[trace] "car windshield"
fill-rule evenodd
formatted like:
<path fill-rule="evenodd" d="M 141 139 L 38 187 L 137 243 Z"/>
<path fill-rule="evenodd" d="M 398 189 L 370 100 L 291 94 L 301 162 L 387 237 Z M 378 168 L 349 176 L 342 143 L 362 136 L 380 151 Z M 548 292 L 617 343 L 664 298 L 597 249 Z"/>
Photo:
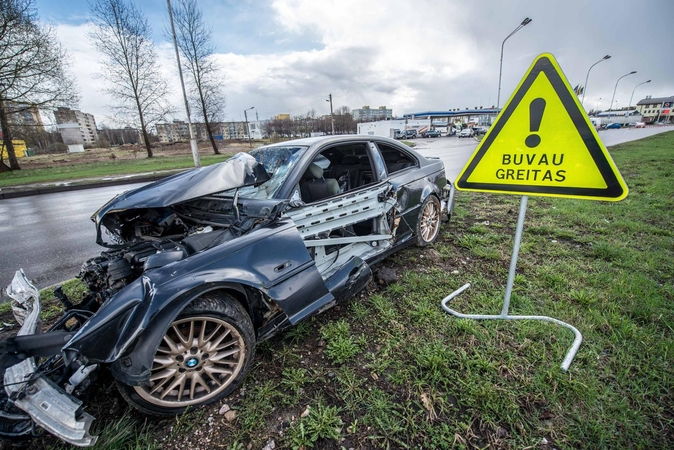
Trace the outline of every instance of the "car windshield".
<path fill-rule="evenodd" d="M 307 148 L 306 146 L 290 146 L 286 147 L 278 146 L 270 146 L 256 149 L 249 152 L 258 162 L 263 164 L 266 171 L 270 174 L 270 179 L 258 186 L 248 186 L 239 189 L 239 196 L 246 198 L 255 198 L 260 199 L 273 197 L 286 179 L 290 172 Z"/>

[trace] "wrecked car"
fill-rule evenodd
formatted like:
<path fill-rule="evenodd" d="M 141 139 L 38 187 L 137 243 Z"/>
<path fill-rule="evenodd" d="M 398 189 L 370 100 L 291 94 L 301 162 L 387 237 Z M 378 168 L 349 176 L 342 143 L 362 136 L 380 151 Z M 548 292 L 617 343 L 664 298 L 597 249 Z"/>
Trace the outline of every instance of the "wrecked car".
<path fill-rule="evenodd" d="M 362 291 L 372 275 L 372 265 L 409 244 L 428 245 L 437 239 L 442 221 L 448 220 L 450 188 L 441 160 L 424 157 L 394 140 L 370 135 L 302 139 L 261 147 L 214 165 L 190 170 L 117 196 L 93 214 L 98 243 L 107 250 L 84 263 L 78 276 L 89 289 L 82 299 L 69 299 L 57 288 L 55 295 L 63 303 L 65 314 L 44 332 L 39 322 L 40 306 L 39 293 L 20 270 L 7 290 L 21 328 L 18 335 L 0 344 L 0 363 L 4 372 L 4 395 L 0 403 L 0 435 L 12 438 L 31 435 L 41 428 L 76 446 L 91 446 L 97 439 L 88 432 L 94 418 L 84 410 L 84 394 L 100 372 L 109 369 L 123 397 L 134 407 L 148 414 L 171 415 L 218 401 L 236 390 L 250 369 L 257 343 Z"/>

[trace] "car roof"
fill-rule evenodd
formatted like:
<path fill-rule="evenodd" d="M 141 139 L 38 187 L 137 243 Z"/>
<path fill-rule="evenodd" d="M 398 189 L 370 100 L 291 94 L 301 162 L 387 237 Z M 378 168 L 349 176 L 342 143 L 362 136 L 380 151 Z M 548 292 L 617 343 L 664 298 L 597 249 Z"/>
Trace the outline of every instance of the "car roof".
<path fill-rule="evenodd" d="M 397 141 L 387 137 L 370 135 L 356 134 L 354 135 L 343 135 L 325 136 L 297 139 L 281 142 L 267 146 L 265 147 L 277 147 L 300 146 L 307 146 L 309 147 L 322 146 L 326 144 L 333 144 L 355 142 L 361 142 L 364 140 L 376 140 L 387 141 L 397 143 Z"/>

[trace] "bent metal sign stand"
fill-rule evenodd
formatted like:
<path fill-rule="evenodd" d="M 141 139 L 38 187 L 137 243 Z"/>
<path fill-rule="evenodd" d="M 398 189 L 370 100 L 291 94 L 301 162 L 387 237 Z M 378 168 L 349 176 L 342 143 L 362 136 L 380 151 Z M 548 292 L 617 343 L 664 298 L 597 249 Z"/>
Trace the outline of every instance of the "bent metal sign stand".
<path fill-rule="evenodd" d="M 561 365 L 563 372 L 568 370 L 582 341 L 582 335 L 575 327 L 557 319 L 545 316 L 516 316 L 508 313 L 529 195 L 598 200 L 618 201 L 627 197 L 628 189 L 620 174 L 571 88 L 552 54 L 542 54 L 536 58 L 500 114 L 459 175 L 456 188 L 461 190 L 522 195 L 503 306 L 500 315 L 463 314 L 448 308 L 447 303 L 470 287 L 470 282 L 446 297 L 441 303 L 443 309 L 456 317 L 483 320 L 541 320 L 555 323 L 573 331 L 575 338 Z"/>

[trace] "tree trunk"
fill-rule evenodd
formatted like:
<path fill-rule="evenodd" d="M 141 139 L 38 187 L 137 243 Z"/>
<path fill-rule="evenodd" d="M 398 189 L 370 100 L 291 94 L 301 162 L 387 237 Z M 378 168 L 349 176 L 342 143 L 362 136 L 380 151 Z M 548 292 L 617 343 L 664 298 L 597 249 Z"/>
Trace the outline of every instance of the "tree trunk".
<path fill-rule="evenodd" d="M 3 138 L 4 148 L 8 156 L 9 163 L 9 167 L 0 160 L 0 172 L 11 170 L 21 170 L 14 149 L 12 141 L 10 128 L 4 101 L 0 98 L 0 126 L 3 132 Z"/>
<path fill-rule="evenodd" d="M 211 127 L 210 121 L 208 120 L 208 116 L 206 108 L 205 101 L 200 84 L 199 87 L 199 94 L 201 102 L 202 111 L 207 132 L 210 141 L 215 155 L 220 154 L 219 150 L 214 139 Z"/>
<path fill-rule="evenodd" d="M 208 136 L 210 141 L 213 148 L 214 154 L 218 155 L 220 153 L 214 138 L 211 127 L 211 124 L 205 116 L 205 124 Z"/>
<path fill-rule="evenodd" d="M 142 109 L 138 100 L 138 98 L 136 95 L 136 101 L 138 108 L 142 134 L 144 140 L 148 158 L 152 158 L 153 154 L 150 143 L 143 114 Z"/>
<path fill-rule="evenodd" d="M 141 127 L 142 131 L 148 158 L 152 158 L 153 157 L 153 153 L 151 147 L 148 134 L 146 128 L 145 124 L 143 121 Z"/>

